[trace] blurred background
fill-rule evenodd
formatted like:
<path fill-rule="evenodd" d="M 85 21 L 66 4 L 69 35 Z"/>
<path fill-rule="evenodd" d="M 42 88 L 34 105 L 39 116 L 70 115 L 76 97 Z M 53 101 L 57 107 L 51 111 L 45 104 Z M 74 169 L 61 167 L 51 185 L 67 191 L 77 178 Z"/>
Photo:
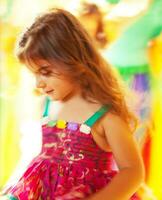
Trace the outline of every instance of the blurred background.
<path fill-rule="evenodd" d="M 128 99 L 128 103 L 134 105 L 134 109 L 140 120 L 140 124 L 135 133 L 135 137 L 140 146 L 141 151 L 145 165 L 146 173 L 145 183 L 141 185 L 138 192 L 143 200 L 162 200 L 162 120 L 162 19 L 162 0 L 58 0 L 1 0 L 0 3 L 0 189 L 7 184 L 11 184 L 19 178 L 32 158 L 39 153 L 41 146 L 41 132 L 40 117 L 43 111 L 44 101 L 41 94 L 35 88 L 35 80 L 25 67 L 20 64 L 16 58 L 14 52 L 16 41 L 18 37 L 25 28 L 32 23 L 33 19 L 41 12 L 54 7 L 64 8 L 70 11 L 77 17 L 87 30 L 93 39 L 94 43 L 102 55 L 112 66 L 118 70 L 122 78 L 126 84 L 134 94 L 134 98 Z"/>

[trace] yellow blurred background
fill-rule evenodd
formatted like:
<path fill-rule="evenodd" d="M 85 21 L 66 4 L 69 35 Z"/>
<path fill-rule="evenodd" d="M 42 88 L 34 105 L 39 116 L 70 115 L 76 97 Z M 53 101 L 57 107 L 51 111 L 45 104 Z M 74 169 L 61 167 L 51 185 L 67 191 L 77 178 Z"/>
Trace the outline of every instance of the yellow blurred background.
<path fill-rule="evenodd" d="M 11 184 L 19 178 L 27 165 L 30 161 L 39 151 L 41 147 L 41 129 L 39 121 L 43 108 L 43 98 L 35 88 L 35 83 L 31 74 L 18 62 L 15 56 L 14 51 L 17 39 L 26 26 L 30 25 L 35 16 L 41 12 L 54 7 L 64 8 L 72 12 L 83 24 L 93 39 L 98 49 L 108 62 L 110 62 L 120 73 L 126 83 L 133 91 L 138 98 L 138 102 L 135 109 L 141 121 L 141 124 L 135 135 L 140 146 L 144 161 L 146 170 L 146 178 L 145 182 L 138 191 L 143 200 L 162 200 L 162 159 L 161 155 L 162 151 L 162 125 L 161 121 L 162 115 L 162 24 L 162 0 L 77 0 L 62 0 L 58 1 L 54 0 L 38 0 L 33 1 L 29 0 L 1 0 L 0 5 L 0 13 L 1 17 L 0 24 L 0 104 L 0 189 L 7 184 Z"/>

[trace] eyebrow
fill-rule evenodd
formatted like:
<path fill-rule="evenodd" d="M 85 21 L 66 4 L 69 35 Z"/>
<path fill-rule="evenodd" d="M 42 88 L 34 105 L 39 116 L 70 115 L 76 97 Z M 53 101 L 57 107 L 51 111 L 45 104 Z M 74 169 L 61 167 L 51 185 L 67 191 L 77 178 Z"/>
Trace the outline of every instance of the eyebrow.
<path fill-rule="evenodd" d="M 46 69 L 50 67 L 48 66 L 38 66 L 40 67 L 36 70 L 39 71 L 42 69 Z"/>
<path fill-rule="evenodd" d="M 37 73 L 41 71 L 42 69 L 46 69 L 50 66 L 38 66 L 40 67 L 36 69 L 32 68 L 29 68 L 29 70 L 33 73 Z"/>
<path fill-rule="evenodd" d="M 39 66 L 38 70 L 46 68 L 49 68 L 49 66 Z"/>

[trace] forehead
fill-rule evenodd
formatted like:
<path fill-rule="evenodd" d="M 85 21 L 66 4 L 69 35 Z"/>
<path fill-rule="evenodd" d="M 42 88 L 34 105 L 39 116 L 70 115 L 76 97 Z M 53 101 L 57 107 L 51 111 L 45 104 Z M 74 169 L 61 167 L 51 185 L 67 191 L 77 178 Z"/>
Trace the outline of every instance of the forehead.
<path fill-rule="evenodd" d="M 37 71 L 41 69 L 42 68 L 46 68 L 50 66 L 52 64 L 48 62 L 50 61 L 48 61 L 43 59 L 35 59 L 31 60 L 28 62 L 26 64 L 29 69 L 33 71 Z"/>
<path fill-rule="evenodd" d="M 46 69 L 50 71 L 51 73 L 52 71 L 53 76 L 56 76 L 60 78 L 64 78 L 65 77 L 63 73 L 61 72 L 59 68 L 60 68 L 58 63 L 54 62 L 50 62 L 50 61 L 43 59 L 32 59 L 34 60 L 30 60 L 27 62 L 26 63 L 27 68 L 33 73 L 39 73 L 41 69 Z"/>

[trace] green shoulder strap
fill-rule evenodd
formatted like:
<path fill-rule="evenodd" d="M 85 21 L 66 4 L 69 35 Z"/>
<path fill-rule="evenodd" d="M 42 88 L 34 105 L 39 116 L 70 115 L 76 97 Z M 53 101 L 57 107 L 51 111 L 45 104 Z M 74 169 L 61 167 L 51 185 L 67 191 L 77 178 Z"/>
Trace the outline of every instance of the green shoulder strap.
<path fill-rule="evenodd" d="M 110 105 L 105 105 L 103 106 L 96 112 L 87 120 L 83 123 L 87 125 L 90 127 L 92 127 L 95 122 L 99 119 L 110 109 Z"/>
<path fill-rule="evenodd" d="M 83 123 L 87 125 L 90 127 L 93 126 L 94 123 L 99 119 L 110 109 L 110 105 L 105 105 L 103 106 L 96 112 L 87 120 Z M 51 100 L 47 97 L 46 96 L 45 103 L 45 108 L 43 113 L 43 117 L 44 117 L 48 116 L 50 101 Z"/>
<path fill-rule="evenodd" d="M 47 97 L 46 96 L 45 103 L 45 108 L 43 113 L 43 117 L 44 117 L 48 116 L 49 109 L 50 99 Z"/>

